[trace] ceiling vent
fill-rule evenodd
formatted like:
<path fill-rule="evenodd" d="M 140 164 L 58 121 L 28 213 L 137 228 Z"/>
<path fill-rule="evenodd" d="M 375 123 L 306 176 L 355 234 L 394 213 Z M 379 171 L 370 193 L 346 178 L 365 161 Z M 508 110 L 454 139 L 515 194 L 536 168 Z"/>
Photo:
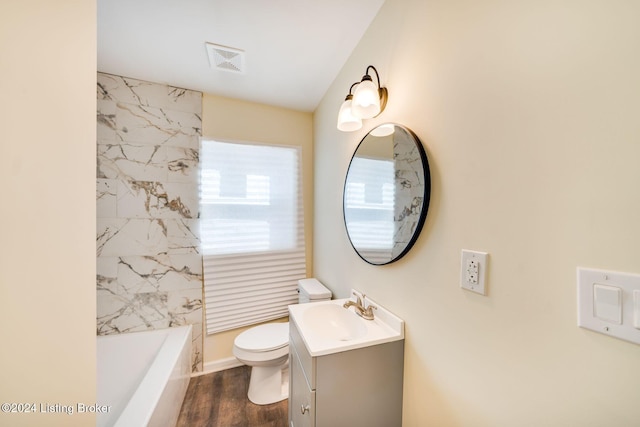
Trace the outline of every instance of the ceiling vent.
<path fill-rule="evenodd" d="M 244 51 L 238 49 L 206 42 L 208 43 L 205 43 L 209 59 L 210 67 L 214 69 L 219 70 L 237 73 L 244 73 Z"/>

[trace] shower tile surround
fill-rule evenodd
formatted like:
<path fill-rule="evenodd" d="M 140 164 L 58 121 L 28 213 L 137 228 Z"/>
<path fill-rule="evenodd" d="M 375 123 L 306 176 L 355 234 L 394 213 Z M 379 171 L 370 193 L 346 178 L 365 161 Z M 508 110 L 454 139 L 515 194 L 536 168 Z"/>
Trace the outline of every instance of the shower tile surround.
<path fill-rule="evenodd" d="M 192 371 L 202 371 L 202 267 L 198 229 L 198 168 L 201 127 L 202 93 L 101 73 L 97 75 L 97 334 L 102 335 L 130 332 L 193 324 Z"/>

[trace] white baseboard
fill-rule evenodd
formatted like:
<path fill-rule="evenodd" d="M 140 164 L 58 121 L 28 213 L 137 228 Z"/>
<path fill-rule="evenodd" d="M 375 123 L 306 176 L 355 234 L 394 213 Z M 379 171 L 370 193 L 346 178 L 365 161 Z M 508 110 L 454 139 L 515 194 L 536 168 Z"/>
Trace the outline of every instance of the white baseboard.
<path fill-rule="evenodd" d="M 230 358 L 221 359 L 204 363 L 202 372 L 192 373 L 191 377 L 198 376 L 208 374 L 216 372 L 241 366 L 244 365 L 234 357 L 228 357 Z"/>

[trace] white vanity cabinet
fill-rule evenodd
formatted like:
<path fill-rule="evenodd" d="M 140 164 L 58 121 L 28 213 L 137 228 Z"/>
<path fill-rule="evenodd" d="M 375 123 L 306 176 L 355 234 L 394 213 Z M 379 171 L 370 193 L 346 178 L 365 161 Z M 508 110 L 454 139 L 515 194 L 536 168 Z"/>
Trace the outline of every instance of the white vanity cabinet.
<path fill-rule="evenodd" d="M 402 408 L 404 340 L 400 340 L 313 357 L 309 352 L 294 321 L 290 321 L 290 347 L 289 422 L 290 427 L 339 427 L 343 426 L 398 427 L 402 426 Z"/>

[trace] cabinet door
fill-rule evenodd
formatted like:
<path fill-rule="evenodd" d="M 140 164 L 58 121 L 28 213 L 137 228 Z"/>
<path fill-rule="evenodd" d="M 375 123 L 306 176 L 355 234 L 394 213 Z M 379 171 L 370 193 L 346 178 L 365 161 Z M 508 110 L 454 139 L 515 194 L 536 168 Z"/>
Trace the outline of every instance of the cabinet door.
<path fill-rule="evenodd" d="M 290 398 L 289 403 L 290 427 L 315 427 L 315 392 L 310 389 L 303 372 L 299 358 L 294 346 L 290 346 Z"/>

